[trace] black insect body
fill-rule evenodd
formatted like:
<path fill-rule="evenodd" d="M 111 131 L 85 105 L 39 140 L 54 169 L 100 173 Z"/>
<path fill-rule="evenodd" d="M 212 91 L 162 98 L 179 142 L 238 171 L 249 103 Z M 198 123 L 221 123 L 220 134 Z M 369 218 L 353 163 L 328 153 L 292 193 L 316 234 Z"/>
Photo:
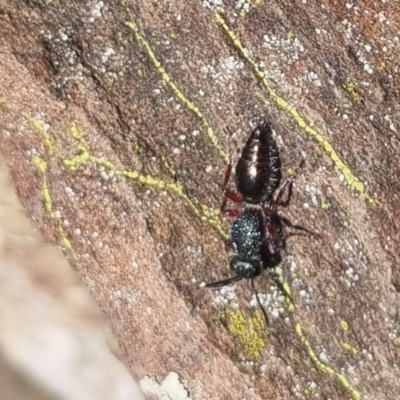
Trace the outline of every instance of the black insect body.
<path fill-rule="evenodd" d="M 263 122 L 252 131 L 244 147 L 235 169 L 235 182 L 238 193 L 226 188 L 232 171 L 232 165 L 229 164 L 226 171 L 224 185 L 225 195 L 220 211 L 224 211 L 227 198 L 237 203 L 246 203 L 259 205 L 270 202 L 274 193 L 278 189 L 281 179 L 281 163 L 278 148 L 274 139 L 273 139 L 271 127 L 267 122 Z M 232 216 L 237 216 L 240 211 L 236 210 L 236 214 L 233 210 L 227 212 Z"/>
<path fill-rule="evenodd" d="M 264 123 L 254 129 L 249 137 L 236 166 L 235 177 L 236 186 L 238 191 L 242 196 L 244 202 L 248 203 L 257 204 L 264 203 L 271 199 L 273 194 L 280 184 L 281 178 L 281 164 L 278 149 L 276 143 L 273 138 L 271 128 L 267 123 Z"/>
<path fill-rule="evenodd" d="M 221 211 L 227 212 L 230 216 L 235 217 L 228 242 L 231 252 L 230 268 L 234 271 L 236 275 L 227 279 L 205 285 L 209 288 L 218 288 L 238 281 L 244 278 L 251 279 L 251 284 L 267 323 L 268 319 L 256 292 L 253 279 L 266 269 L 276 267 L 282 260 L 281 252 L 285 249 L 285 234 L 282 229 L 284 225 L 309 232 L 301 227 L 292 225 L 287 219 L 279 215 L 277 211 L 278 205 L 287 205 L 290 199 L 292 182 L 298 173 L 298 169 L 281 184 L 281 164 L 277 146 L 272 136 L 272 132 L 268 123 L 263 123 L 254 129 L 246 143 L 236 167 L 236 186 L 239 193 L 226 189 Z M 229 199 L 240 204 L 240 208 L 225 210 L 226 200 Z M 228 183 L 232 168 L 229 164 L 225 177 L 224 187 Z M 288 199 L 284 202 L 281 201 L 286 188 L 289 187 Z"/>

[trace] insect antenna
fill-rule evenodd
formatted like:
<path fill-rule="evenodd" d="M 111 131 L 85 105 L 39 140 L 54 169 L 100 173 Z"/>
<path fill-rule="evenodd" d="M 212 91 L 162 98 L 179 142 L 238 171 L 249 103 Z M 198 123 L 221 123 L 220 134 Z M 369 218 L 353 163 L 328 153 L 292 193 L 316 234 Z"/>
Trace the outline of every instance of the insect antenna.
<path fill-rule="evenodd" d="M 220 288 L 239 281 L 242 279 L 242 276 L 237 275 L 227 279 L 211 283 L 206 284 L 205 287 L 206 288 Z"/>
<path fill-rule="evenodd" d="M 251 286 L 253 290 L 258 304 L 264 317 L 266 324 L 269 328 L 269 320 L 266 312 L 265 309 L 262 304 L 259 298 L 258 293 L 255 287 L 254 283 L 254 279 L 252 276 L 251 281 Z"/>

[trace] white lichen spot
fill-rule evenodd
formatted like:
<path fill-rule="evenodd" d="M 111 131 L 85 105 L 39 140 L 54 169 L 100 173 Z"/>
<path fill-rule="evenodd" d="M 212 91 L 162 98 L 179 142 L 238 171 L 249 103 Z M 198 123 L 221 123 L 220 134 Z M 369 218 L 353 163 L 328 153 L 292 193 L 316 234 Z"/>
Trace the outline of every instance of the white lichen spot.
<path fill-rule="evenodd" d="M 223 287 L 217 291 L 218 294 L 214 297 L 214 301 L 215 305 L 220 306 L 225 306 L 229 304 L 237 307 L 238 305 L 238 301 L 237 296 L 235 290 L 235 285 L 230 285 L 232 286 L 227 286 Z"/>
<path fill-rule="evenodd" d="M 188 390 L 179 376 L 176 372 L 170 372 L 160 384 L 155 378 L 147 376 L 141 379 L 139 383 L 141 388 L 145 395 L 150 396 L 150 395 L 157 396 L 158 399 L 163 400 L 191 400 Z"/>
<path fill-rule="evenodd" d="M 202 4 L 203 6 L 204 7 L 209 9 L 216 10 L 222 8 L 223 8 L 223 1 L 221 0 L 203 0 Z"/>
<path fill-rule="evenodd" d="M 101 12 L 104 6 L 104 2 L 102 1 L 98 1 L 91 10 L 90 15 L 91 13 L 91 18 L 89 18 L 90 23 L 91 22 L 94 22 L 94 20 L 101 17 Z"/>
<path fill-rule="evenodd" d="M 364 356 L 369 360 L 367 361 L 372 361 L 373 359 L 373 355 L 365 349 L 363 349 L 362 352 L 363 356 Z"/>
<path fill-rule="evenodd" d="M 386 16 L 384 12 L 385 11 L 382 11 L 378 13 L 378 19 L 380 23 L 385 23 L 387 20 Z"/>
<path fill-rule="evenodd" d="M 101 56 L 101 60 L 103 64 L 107 62 L 110 57 L 116 53 L 114 49 L 110 47 L 106 48 Z"/>
<path fill-rule="evenodd" d="M 141 295 L 141 291 L 133 291 L 124 287 L 115 287 L 110 289 L 109 296 L 110 300 L 114 303 L 132 305 L 136 304 L 139 300 Z"/>
<path fill-rule="evenodd" d="M 275 35 L 264 35 L 263 40 L 263 46 L 271 51 L 271 57 L 276 58 L 280 57 L 289 65 L 294 63 L 300 59 L 300 55 L 304 52 L 305 48 L 298 38 L 290 34 L 285 37 L 279 37 Z"/>
<path fill-rule="evenodd" d="M 297 268 L 297 264 L 295 260 L 291 257 L 290 256 L 289 263 L 289 269 L 291 273 L 295 272 Z"/>
<path fill-rule="evenodd" d="M 259 306 L 258 303 L 257 299 L 255 295 L 256 294 L 253 294 L 251 299 L 249 303 L 251 307 L 256 308 Z M 268 296 L 265 294 L 259 293 L 258 296 L 261 304 L 265 305 L 266 304 L 268 300 Z"/>
<path fill-rule="evenodd" d="M 280 312 L 279 314 L 279 309 L 273 309 L 270 313 L 271 316 L 275 319 L 279 318 Z"/>
<path fill-rule="evenodd" d="M 326 349 L 322 349 L 322 350 L 319 354 L 319 358 L 322 362 L 326 363 L 330 362 L 329 361 L 328 355 Z"/>
<path fill-rule="evenodd" d="M 364 65 L 364 69 L 367 73 L 371 74 L 373 73 L 373 69 L 370 64 L 366 63 Z"/>
<path fill-rule="evenodd" d="M 266 364 L 262 364 L 261 366 L 260 364 L 259 370 L 261 374 L 264 374 L 267 370 L 267 366 Z"/>
<path fill-rule="evenodd" d="M 317 186 L 315 182 L 310 182 L 306 184 L 306 192 L 309 197 L 311 197 L 311 201 L 314 207 L 319 205 L 317 194 L 318 194 Z M 304 208 L 304 203 L 303 206 Z"/>
<path fill-rule="evenodd" d="M 305 291 L 307 290 L 301 290 L 299 293 L 300 297 L 305 297 L 309 294 Z"/>
<path fill-rule="evenodd" d="M 293 396 L 297 398 L 304 398 L 302 393 L 301 388 L 299 384 L 296 384 L 296 385 L 290 388 L 290 390 Z M 306 0 L 302 0 L 304 1 Z"/>
<path fill-rule="evenodd" d="M 64 31 L 59 31 L 59 33 L 58 34 L 62 42 L 63 41 L 67 41 L 69 37 L 68 36 Z"/>
<path fill-rule="evenodd" d="M 318 75 L 314 72 L 312 71 L 308 73 L 306 77 L 308 81 L 312 83 L 313 84 L 318 87 L 322 86 L 322 84 L 320 80 Z"/>
<path fill-rule="evenodd" d="M 201 72 L 206 75 L 210 76 L 213 81 L 217 84 L 221 84 L 231 82 L 237 70 L 243 69 L 244 65 L 243 61 L 234 56 L 228 56 L 230 57 L 220 58 L 218 63 L 216 67 L 212 65 L 208 64 L 202 67 L 201 68 Z"/>
<path fill-rule="evenodd" d="M 245 0 L 237 0 L 236 3 L 235 7 L 238 11 L 243 13 L 247 13 L 250 11 L 250 7 L 251 5 L 249 1 Z"/>
<path fill-rule="evenodd" d="M 68 196 L 73 197 L 75 196 L 75 192 L 68 186 L 66 186 L 64 190 L 65 190 L 65 194 L 66 192 Z"/>
<path fill-rule="evenodd" d="M 309 381 L 311 382 L 308 382 L 308 386 L 311 391 L 315 390 L 317 388 L 317 384 L 313 381 Z"/>
<path fill-rule="evenodd" d="M 109 176 L 107 172 L 108 171 L 101 171 L 100 173 L 100 177 L 104 180 L 108 181 L 109 180 Z"/>

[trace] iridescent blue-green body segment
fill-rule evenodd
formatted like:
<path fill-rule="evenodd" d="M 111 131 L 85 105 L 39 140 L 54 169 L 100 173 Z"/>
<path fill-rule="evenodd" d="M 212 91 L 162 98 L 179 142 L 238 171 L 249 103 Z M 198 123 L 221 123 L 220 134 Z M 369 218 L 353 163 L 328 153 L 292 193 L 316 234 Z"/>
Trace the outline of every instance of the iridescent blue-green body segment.
<path fill-rule="evenodd" d="M 235 273 L 246 279 L 257 276 L 266 268 L 275 267 L 281 260 L 280 252 L 282 245 L 282 231 L 279 217 L 274 218 L 274 214 L 266 215 L 260 207 L 252 206 L 247 206 L 233 223 L 229 241 L 232 251 L 230 266 Z"/>

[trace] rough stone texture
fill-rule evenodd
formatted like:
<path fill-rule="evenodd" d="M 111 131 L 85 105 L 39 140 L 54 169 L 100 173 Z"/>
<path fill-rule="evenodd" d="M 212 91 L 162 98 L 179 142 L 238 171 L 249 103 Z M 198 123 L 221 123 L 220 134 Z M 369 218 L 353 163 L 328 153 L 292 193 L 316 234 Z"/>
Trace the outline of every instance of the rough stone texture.
<path fill-rule="evenodd" d="M 142 399 L 139 389 L 121 361 L 116 358 L 114 353 L 119 354 L 115 338 L 110 333 L 108 323 L 84 285 L 77 272 L 72 269 L 56 245 L 44 243 L 33 229 L 12 188 L 2 155 L 0 161 L 0 301 L 1 307 L 0 330 L 0 398 L 6 400 L 45 400 L 58 399 L 71 400 Z"/>
<path fill-rule="evenodd" d="M 371 2 L 211 1 L 25 1 L 0 1 L 0 142 L 21 201 L 44 238 L 59 244 L 109 318 L 131 371 L 137 379 L 152 375 L 159 383 L 174 370 L 193 399 L 330 398 L 395 399 L 399 392 L 398 290 L 400 286 L 399 251 L 399 149 L 399 4 L 395 1 Z M 228 258 L 222 241 L 231 221 L 220 219 L 221 185 L 230 148 L 241 149 L 253 121 L 268 114 L 276 131 L 286 173 L 305 157 L 306 165 L 296 182 L 294 197 L 286 213 L 293 221 L 322 234 L 323 240 L 297 236 L 290 239 L 282 277 L 291 289 L 296 309 L 265 276 L 256 281 L 271 318 L 271 328 L 262 330 L 250 288 L 244 282 L 216 293 L 200 290 L 199 283 L 228 276 Z M 224 129 L 227 125 L 234 132 L 231 138 Z"/>

